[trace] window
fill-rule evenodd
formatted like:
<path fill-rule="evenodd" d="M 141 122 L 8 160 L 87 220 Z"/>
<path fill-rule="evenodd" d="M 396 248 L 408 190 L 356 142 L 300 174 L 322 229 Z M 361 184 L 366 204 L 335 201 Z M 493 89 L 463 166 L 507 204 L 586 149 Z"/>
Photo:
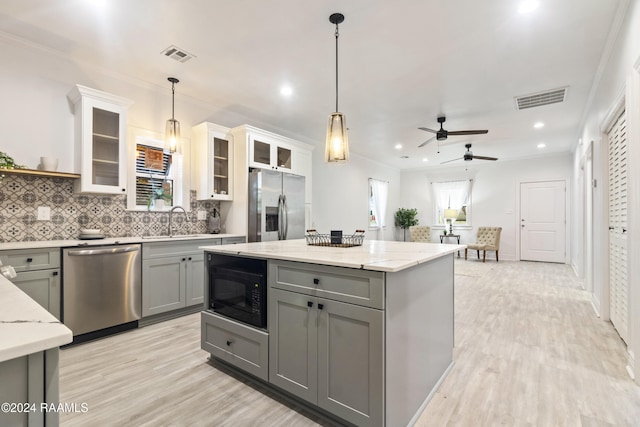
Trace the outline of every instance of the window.
<path fill-rule="evenodd" d="M 155 147 L 141 144 L 136 144 L 136 177 L 135 188 L 136 206 L 149 206 L 151 200 L 156 196 L 161 196 L 167 206 L 173 206 L 173 180 L 172 167 L 173 155 L 163 152 L 162 148 Z"/>
<path fill-rule="evenodd" d="M 386 216 L 388 192 L 388 182 L 374 179 L 369 179 L 369 228 L 378 228 L 378 229 L 386 227 Z"/>
<path fill-rule="evenodd" d="M 129 138 L 130 143 L 129 152 L 132 160 L 129 170 L 127 206 L 129 210 L 146 210 L 151 207 L 150 200 L 161 195 L 166 211 L 174 206 L 179 205 L 189 208 L 188 191 L 183 190 L 184 184 L 182 169 L 183 155 L 163 152 L 164 142 L 161 134 L 132 127 Z"/>
<path fill-rule="evenodd" d="M 453 225 L 471 226 L 471 198 L 472 180 L 463 180 L 465 181 L 432 182 L 435 202 L 435 223 L 441 225 L 448 225 L 450 220 Z"/>

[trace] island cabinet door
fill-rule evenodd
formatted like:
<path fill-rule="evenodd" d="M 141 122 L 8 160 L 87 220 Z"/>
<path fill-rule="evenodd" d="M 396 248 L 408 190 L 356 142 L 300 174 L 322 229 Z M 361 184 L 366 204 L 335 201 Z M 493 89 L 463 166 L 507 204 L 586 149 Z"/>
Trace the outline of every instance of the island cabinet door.
<path fill-rule="evenodd" d="M 271 289 L 269 310 L 269 382 L 287 391 L 300 398 L 315 404 L 317 400 L 317 324 L 316 298 L 301 294 L 275 289 Z"/>
<path fill-rule="evenodd" d="M 383 343 L 384 321 L 384 311 L 330 300 L 318 299 L 318 406 L 342 418 L 359 426 L 382 426 L 384 422 L 384 349 Z"/>

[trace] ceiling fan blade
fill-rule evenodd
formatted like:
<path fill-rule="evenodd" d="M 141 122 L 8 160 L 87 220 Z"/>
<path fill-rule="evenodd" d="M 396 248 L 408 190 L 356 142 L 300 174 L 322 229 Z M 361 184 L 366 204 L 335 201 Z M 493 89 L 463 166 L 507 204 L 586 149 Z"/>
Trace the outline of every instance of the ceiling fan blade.
<path fill-rule="evenodd" d="M 465 157 L 461 157 L 459 158 L 453 159 L 443 162 L 439 163 L 441 164 L 444 164 L 452 162 L 463 159 Z"/>
<path fill-rule="evenodd" d="M 473 159 L 477 159 L 486 160 L 495 161 L 499 159 L 494 157 L 480 156 L 475 155 L 474 154 Z"/>
<path fill-rule="evenodd" d="M 418 129 L 429 132 L 433 133 L 437 133 L 439 131 L 423 127 L 419 127 Z"/>
<path fill-rule="evenodd" d="M 448 136 L 455 135 L 470 135 L 483 134 L 487 134 L 489 130 L 465 130 L 461 131 L 448 131 Z"/>
<path fill-rule="evenodd" d="M 420 148 L 426 145 L 436 139 L 436 137 L 435 136 L 431 138 L 419 145 L 418 148 Z"/>

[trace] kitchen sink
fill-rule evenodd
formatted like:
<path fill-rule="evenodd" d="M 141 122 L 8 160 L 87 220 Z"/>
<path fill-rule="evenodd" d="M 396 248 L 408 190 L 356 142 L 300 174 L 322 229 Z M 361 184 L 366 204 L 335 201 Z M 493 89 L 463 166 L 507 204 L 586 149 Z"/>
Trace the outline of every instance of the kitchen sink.
<path fill-rule="evenodd" d="M 183 235 L 162 235 L 146 236 L 142 236 L 142 239 L 177 239 L 194 238 L 198 238 L 211 237 L 214 235 L 208 234 L 185 234 Z"/>

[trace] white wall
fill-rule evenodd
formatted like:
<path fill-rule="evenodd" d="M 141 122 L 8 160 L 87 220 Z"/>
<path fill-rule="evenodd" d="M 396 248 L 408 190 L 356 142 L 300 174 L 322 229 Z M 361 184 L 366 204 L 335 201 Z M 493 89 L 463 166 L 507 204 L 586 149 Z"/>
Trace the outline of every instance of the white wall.
<path fill-rule="evenodd" d="M 475 241 L 475 236 L 478 226 L 502 226 L 500 253 L 500 259 L 511 260 L 519 260 L 519 194 L 521 182 L 570 179 L 572 170 L 571 155 L 567 153 L 517 161 L 489 162 L 473 161 L 465 167 L 464 163 L 454 168 L 414 171 L 406 171 L 401 174 L 402 189 L 400 202 L 403 206 L 417 208 L 420 224 L 432 226 L 432 240 L 437 243 L 443 226 L 434 226 L 435 207 L 430 184 L 432 182 L 470 179 L 474 180 L 472 189 L 471 226 L 454 226 L 454 232 L 461 235 L 461 243 Z M 494 252 L 486 255 L 495 258 Z"/>
<path fill-rule="evenodd" d="M 366 229 L 366 239 L 387 240 L 402 240 L 395 233 L 393 213 L 399 208 L 400 192 L 400 171 L 395 168 L 378 163 L 351 152 L 349 163 L 343 164 L 324 163 L 324 149 L 316 149 L 313 153 L 313 199 L 312 226 L 321 233 L 327 233 L 331 230 L 342 230 L 346 234 L 351 234 L 357 229 Z M 387 228 L 382 232 L 368 229 L 368 213 L 369 209 L 368 188 L 368 182 L 370 178 L 389 182 L 389 192 L 387 212 Z"/>
<path fill-rule="evenodd" d="M 4 53 L 5 60 L 0 68 L 0 89 L 3 99 L 0 105 L 0 115 L 3 119 L 3 124 L 0 128 L 0 150 L 9 154 L 18 163 L 36 170 L 41 156 L 59 157 L 58 170 L 62 172 L 80 172 L 73 166 L 74 140 L 73 111 L 66 95 L 76 83 L 130 99 L 135 102 L 129 109 L 128 124 L 163 134 L 166 121 L 171 115 L 171 84 L 165 79 L 154 84 L 131 79 L 117 72 L 117 67 L 110 71 L 86 64 L 75 63 L 53 52 L 32 46 L 0 34 L 0 47 Z M 175 113 L 181 124 L 183 137 L 190 138 L 191 127 L 205 120 L 231 127 L 246 123 L 246 119 L 225 111 L 219 106 L 206 104 L 198 100 L 180 95 L 181 85 L 197 85 L 197 82 L 181 82 L 176 85 Z"/>
<path fill-rule="evenodd" d="M 592 102 L 585 114 L 585 122 L 580 134 L 583 143 L 576 146 L 574 166 L 574 180 L 578 179 L 580 173 L 579 166 L 580 160 L 584 158 L 588 143 L 593 140 L 593 160 L 594 178 L 598 181 L 598 185 L 594 190 L 593 212 L 594 234 L 594 259 L 585 261 L 593 263 L 593 305 L 605 321 L 609 319 L 609 289 L 608 236 L 607 153 L 606 140 L 603 136 L 605 121 L 620 100 L 624 100 L 627 110 L 636 113 L 627 115 L 629 133 L 628 152 L 629 185 L 628 189 L 629 217 L 628 253 L 629 261 L 629 299 L 630 303 L 629 336 L 628 348 L 630 353 L 629 369 L 636 372 L 636 380 L 640 379 L 640 375 L 637 375 L 638 367 L 634 367 L 634 355 L 640 353 L 640 267 L 634 260 L 640 259 L 640 170 L 640 137 L 638 130 L 640 126 L 640 118 L 637 113 L 640 109 L 640 89 L 638 85 L 640 62 L 640 3 L 636 0 L 630 0 L 623 20 L 619 33 L 612 35 L 612 46 L 605 54 L 605 61 L 600 80 L 596 84 Z M 577 226 L 581 228 L 584 215 L 577 213 L 574 218 Z M 576 262 L 584 262 L 579 257 Z"/>

